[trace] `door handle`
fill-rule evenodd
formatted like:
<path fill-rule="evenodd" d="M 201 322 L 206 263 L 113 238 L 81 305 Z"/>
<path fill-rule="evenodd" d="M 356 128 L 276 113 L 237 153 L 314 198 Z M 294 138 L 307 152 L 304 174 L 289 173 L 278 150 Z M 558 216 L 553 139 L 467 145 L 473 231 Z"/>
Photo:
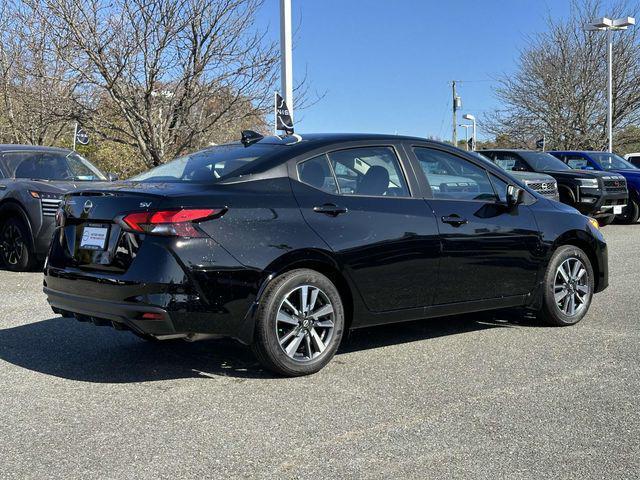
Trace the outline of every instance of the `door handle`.
<path fill-rule="evenodd" d="M 0 190 L 6 190 L 7 188 L 7 186 L 2 184 L 0 184 Z"/>
<path fill-rule="evenodd" d="M 442 217 L 442 222 L 445 223 L 449 224 L 455 227 L 458 227 L 467 223 L 468 223 L 467 219 L 465 219 L 455 214 L 451 215 Z"/>
<path fill-rule="evenodd" d="M 337 216 L 348 212 L 348 208 L 332 204 L 325 204 L 313 207 L 313 211 L 317 213 L 321 213 L 332 216 Z"/>

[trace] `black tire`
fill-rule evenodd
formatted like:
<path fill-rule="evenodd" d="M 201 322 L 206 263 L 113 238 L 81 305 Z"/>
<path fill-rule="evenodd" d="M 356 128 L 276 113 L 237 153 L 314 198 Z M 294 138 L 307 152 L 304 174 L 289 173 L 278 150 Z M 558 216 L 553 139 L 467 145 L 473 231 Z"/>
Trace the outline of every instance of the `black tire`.
<path fill-rule="evenodd" d="M 254 340 L 252 349 L 259 362 L 266 368 L 276 373 L 286 376 L 298 376 L 311 374 L 320 370 L 333 358 L 342 338 L 345 322 L 344 307 L 339 293 L 334 284 L 325 276 L 313 270 L 305 269 L 297 269 L 285 273 L 271 281 L 264 292 L 257 311 Z M 330 314 L 320 315 L 318 320 L 302 313 L 301 302 L 291 306 L 300 314 L 286 314 L 289 321 L 296 320 L 297 326 L 276 320 L 285 306 L 285 299 L 291 299 L 290 305 L 295 302 L 296 291 L 301 290 L 305 287 L 320 291 L 316 295 L 316 303 L 325 307 L 329 304 L 332 309 Z M 281 337 L 283 341 L 288 334 L 292 342 L 282 344 L 293 350 L 291 355 L 300 357 L 294 358 L 285 352 L 285 346 L 281 346 Z M 326 347 L 319 352 L 313 352 L 314 347 L 318 351 L 320 343 Z M 327 323 L 332 323 L 334 327 L 320 326 Z M 303 335 L 297 347 L 293 344 Z M 321 308 L 316 308 L 309 313 L 317 312 Z M 302 292 L 297 298 L 302 298 Z"/>
<path fill-rule="evenodd" d="M 616 219 L 616 215 L 609 215 L 607 216 L 601 217 L 597 219 L 600 226 L 607 226 L 611 224 Z"/>
<path fill-rule="evenodd" d="M 636 224 L 640 216 L 640 204 L 635 200 L 630 198 L 626 206 L 623 210 L 621 214 L 616 217 L 617 222 L 623 224 Z"/>
<path fill-rule="evenodd" d="M 23 220 L 17 217 L 10 217 L 3 222 L 0 226 L 0 261 L 5 268 L 11 271 L 21 272 L 33 270 L 37 262 L 35 255 L 31 246 L 30 232 Z"/>
<path fill-rule="evenodd" d="M 577 324 L 587 314 L 593 296 L 594 284 L 594 272 L 589 258 L 584 251 L 575 246 L 569 245 L 560 247 L 554 252 L 548 266 L 543 285 L 543 299 L 542 306 L 538 313 L 538 318 L 546 324 L 554 326 L 565 326 Z M 569 295 L 574 296 L 574 305 L 578 299 L 573 292 L 579 292 L 584 286 L 588 286 L 588 292 L 582 296 L 584 300 L 577 309 L 575 313 L 570 315 L 570 304 L 562 303 L 562 308 L 558 304 L 555 296 L 558 282 L 562 283 L 562 275 L 559 271 L 560 265 L 576 266 L 572 260 L 578 260 L 586 271 L 581 277 L 579 282 L 574 282 L 558 292 L 560 294 L 568 292 L 560 301 L 569 302 Z"/>

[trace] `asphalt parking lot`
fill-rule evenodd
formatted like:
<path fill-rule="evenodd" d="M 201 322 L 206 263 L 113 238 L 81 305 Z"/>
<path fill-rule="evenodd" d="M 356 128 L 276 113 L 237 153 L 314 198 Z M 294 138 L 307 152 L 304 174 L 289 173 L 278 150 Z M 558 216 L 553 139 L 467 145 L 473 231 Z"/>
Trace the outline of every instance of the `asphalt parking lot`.
<path fill-rule="evenodd" d="M 231 341 L 148 344 L 130 334 L 57 317 L 49 310 L 41 290 L 41 274 L 0 273 L 0 478 L 339 478 L 637 478 L 640 474 L 640 325 L 639 272 L 640 226 L 613 226 L 603 229 L 609 243 L 611 281 L 609 289 L 596 297 L 590 312 L 580 325 L 569 328 L 546 328 L 524 320 L 481 316 L 432 320 L 365 330 L 351 335 L 329 366 L 314 376 L 294 379 L 275 378 L 259 368 L 248 349 Z"/>

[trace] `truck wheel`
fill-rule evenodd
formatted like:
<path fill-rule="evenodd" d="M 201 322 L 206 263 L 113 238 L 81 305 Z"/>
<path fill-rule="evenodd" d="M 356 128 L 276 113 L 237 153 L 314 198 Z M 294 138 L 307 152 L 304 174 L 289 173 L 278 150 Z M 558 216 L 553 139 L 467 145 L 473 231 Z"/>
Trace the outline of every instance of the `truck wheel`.
<path fill-rule="evenodd" d="M 621 215 L 617 215 L 617 222 L 623 224 L 636 224 L 640 216 L 640 207 L 639 203 L 635 200 L 630 198 L 626 207 L 623 210 Z"/>
<path fill-rule="evenodd" d="M 279 374 L 287 376 L 297 376 L 315 373 L 325 366 L 333 357 L 340 343 L 345 323 L 344 309 L 340 295 L 333 283 L 325 276 L 313 270 L 305 269 L 297 269 L 285 273 L 273 280 L 265 290 L 256 315 L 255 335 L 252 350 L 262 365 Z"/>
<path fill-rule="evenodd" d="M 616 219 L 616 215 L 606 215 L 608 216 L 604 216 L 597 219 L 600 226 L 606 226 L 611 224 Z"/>
<path fill-rule="evenodd" d="M 586 315 L 592 299 L 594 288 L 594 275 L 592 266 L 589 258 L 584 251 L 577 247 L 569 245 L 560 247 L 555 251 L 549 263 L 544 281 L 543 304 L 538 313 L 538 318 L 549 325 L 556 326 L 566 326 L 576 324 Z"/>
<path fill-rule="evenodd" d="M 28 271 L 34 268 L 36 263 L 36 259 L 29 240 L 30 234 L 28 229 L 24 222 L 20 218 L 14 217 L 10 217 L 0 225 L 0 256 L 3 266 L 9 270 L 14 271 Z"/>

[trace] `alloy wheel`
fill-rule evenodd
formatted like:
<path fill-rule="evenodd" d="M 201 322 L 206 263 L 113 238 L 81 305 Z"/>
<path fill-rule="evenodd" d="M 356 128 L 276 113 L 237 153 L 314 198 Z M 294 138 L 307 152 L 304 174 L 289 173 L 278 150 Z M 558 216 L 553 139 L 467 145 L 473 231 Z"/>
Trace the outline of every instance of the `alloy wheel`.
<path fill-rule="evenodd" d="M 299 362 L 308 362 L 316 359 L 324 353 L 333 338 L 334 332 L 334 308 L 326 293 L 317 287 L 310 285 L 302 285 L 289 292 L 284 298 L 278 310 L 276 321 L 276 331 L 279 344 L 281 348 L 289 358 Z"/>
<path fill-rule="evenodd" d="M 586 268 L 580 259 L 573 257 L 564 261 L 557 269 L 554 282 L 554 293 L 556 305 L 563 314 L 571 317 L 580 314 L 589 301 L 590 289 L 588 282 L 588 273 Z"/>
<path fill-rule="evenodd" d="M 17 225 L 10 223 L 2 229 L 2 234 L 0 240 L 0 248 L 3 259 L 6 264 L 15 266 L 19 264 L 22 260 L 26 246 L 21 232 Z"/>

